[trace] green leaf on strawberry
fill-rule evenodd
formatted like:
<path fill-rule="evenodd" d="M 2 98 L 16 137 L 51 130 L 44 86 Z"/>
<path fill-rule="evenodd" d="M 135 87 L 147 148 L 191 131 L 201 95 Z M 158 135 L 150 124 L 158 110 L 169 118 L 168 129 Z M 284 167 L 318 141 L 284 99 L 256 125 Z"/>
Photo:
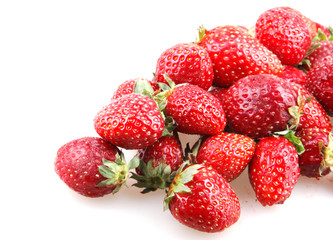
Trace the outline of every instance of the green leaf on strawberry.
<path fill-rule="evenodd" d="M 169 203 L 171 200 L 175 195 L 175 193 L 183 193 L 187 192 L 187 193 L 191 192 L 190 188 L 188 188 L 185 184 L 193 180 L 193 176 L 198 172 L 198 169 L 202 167 L 202 165 L 196 164 L 188 166 L 189 162 L 186 162 L 182 164 L 182 165 L 179 169 L 176 174 L 176 176 L 173 180 L 172 184 L 172 188 L 170 188 L 166 197 L 164 201 L 164 210 L 168 210 Z M 184 167 L 189 166 L 186 168 Z"/>
<path fill-rule="evenodd" d="M 119 190 L 125 183 L 129 175 L 129 169 L 137 167 L 137 164 L 133 161 L 132 160 L 130 165 L 127 165 L 124 155 L 121 151 L 120 156 L 117 152 L 116 156 L 116 160 L 113 162 L 106 159 L 102 158 L 103 165 L 98 166 L 98 169 L 101 175 L 108 179 L 102 181 L 97 184 L 97 187 L 104 187 L 113 185 L 117 185 L 116 189 L 112 192 L 115 193 L 119 191 Z"/>

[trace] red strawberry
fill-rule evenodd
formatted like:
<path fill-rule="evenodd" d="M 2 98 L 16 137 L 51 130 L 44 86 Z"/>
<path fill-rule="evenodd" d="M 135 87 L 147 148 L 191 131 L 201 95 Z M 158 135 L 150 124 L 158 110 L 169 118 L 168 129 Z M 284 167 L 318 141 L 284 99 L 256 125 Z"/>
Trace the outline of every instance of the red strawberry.
<path fill-rule="evenodd" d="M 173 118 L 177 125 L 177 131 L 189 134 L 197 134 L 210 135 L 217 134 L 223 131 L 226 125 L 226 121 L 223 108 L 219 100 L 205 90 L 195 85 L 189 84 L 173 85 L 175 84 L 169 81 L 170 88 L 166 89 L 161 94 L 156 96 L 157 98 L 166 99 L 165 111 L 166 115 Z"/>
<path fill-rule="evenodd" d="M 169 208 L 172 215 L 181 223 L 187 226 L 203 232 L 217 232 L 222 231 L 236 222 L 240 216 L 240 206 L 238 198 L 226 180 L 213 169 L 197 164 L 191 165 L 178 172 L 171 185 L 165 200 L 165 209 Z"/>
<path fill-rule="evenodd" d="M 280 7 L 280 9 L 286 10 L 296 14 L 307 24 L 309 31 L 311 39 L 312 39 L 317 35 L 318 31 L 318 24 L 304 15 L 299 11 L 290 7 Z"/>
<path fill-rule="evenodd" d="M 324 129 L 328 131 L 332 131 L 332 125 L 328 116 L 326 112 L 322 106 L 314 96 L 308 91 L 302 87 L 298 89 L 298 93 L 297 104 L 296 108 L 298 108 L 298 117 L 294 111 L 294 107 L 290 108 L 289 111 L 293 119 L 289 123 L 297 126 L 298 131 L 304 128 L 315 128 Z"/>
<path fill-rule="evenodd" d="M 113 144 L 122 148 L 129 149 L 140 149 L 149 146 L 162 136 L 164 125 L 164 120 L 162 117 L 158 107 L 152 99 L 144 95 L 133 93 L 114 100 L 108 105 L 103 108 L 99 111 L 94 120 L 94 125 L 97 132 L 101 137 L 109 141 Z"/>
<path fill-rule="evenodd" d="M 284 69 L 279 77 L 280 77 L 288 81 L 299 84 L 299 85 L 304 86 L 306 81 L 306 76 L 307 76 L 305 72 L 293 66 L 288 65 L 284 67 Z"/>
<path fill-rule="evenodd" d="M 133 173 L 131 177 L 138 181 L 134 186 L 141 188 L 146 188 L 142 191 L 144 193 L 158 189 L 158 188 L 163 189 L 169 187 L 174 176 L 173 172 L 175 173 L 183 162 L 183 158 L 184 158 L 181 145 L 177 134 L 170 136 L 164 136 L 159 139 L 151 145 L 143 149 L 138 150 L 137 156 L 140 161 L 140 165 L 136 170 L 137 174 Z"/>
<path fill-rule="evenodd" d="M 196 155 L 196 162 L 213 168 L 229 182 L 237 178 L 246 167 L 252 158 L 254 152 L 255 146 L 255 142 L 251 138 L 239 134 L 223 132 L 217 135 L 211 136 L 204 138 L 201 144 Z"/>
<path fill-rule="evenodd" d="M 181 44 L 178 44 L 168 49 L 162 53 L 158 60 L 155 73 L 157 81 L 160 82 L 167 83 L 164 78 L 164 74 L 168 74 L 171 79 L 177 84 L 185 83 L 189 83 L 200 87 L 206 90 L 212 85 L 213 79 L 213 69 L 211 60 L 207 51 L 203 48 L 195 44 L 191 43 L 185 43 Z"/>
<path fill-rule="evenodd" d="M 244 135 L 254 138 L 258 138 L 268 136 L 277 131 L 283 130 L 287 128 L 290 117 L 288 110 L 289 107 L 296 105 L 297 94 L 292 86 L 292 84 L 276 76 L 264 74 L 260 75 L 254 75 L 245 77 L 237 82 L 225 93 L 223 101 L 223 108 L 225 111 L 228 123 L 233 130 L 238 133 Z"/>
<path fill-rule="evenodd" d="M 138 78 L 136 79 L 131 79 L 124 82 L 120 85 L 118 87 L 114 93 L 111 100 L 119 98 L 125 95 L 133 93 L 134 88 L 136 83 L 138 79 L 144 80 L 145 79 Z M 147 80 L 145 80 L 149 82 L 154 91 L 157 91 L 159 88 L 156 82 L 151 81 Z"/>
<path fill-rule="evenodd" d="M 294 186 L 295 185 L 300 174 L 300 170 L 298 164 L 298 155 L 295 147 L 287 138 L 279 136 L 281 137 L 266 137 L 261 139 L 257 145 L 255 151 L 254 156 L 249 166 L 249 178 L 258 200 L 263 206 L 277 204 L 282 204 L 290 195 Z"/>
<path fill-rule="evenodd" d="M 203 47 L 208 51 L 213 63 L 214 73 L 214 84 L 221 87 L 229 87 L 238 80 L 248 75 L 264 74 L 264 73 L 277 75 L 281 73 L 282 69 L 281 63 L 277 56 L 270 51 L 265 47 L 256 39 L 247 32 L 242 27 L 236 26 L 220 26 L 208 31 L 202 27 L 201 29 L 199 45 Z"/>
<path fill-rule="evenodd" d="M 270 9 L 260 15 L 255 26 L 256 37 L 261 43 L 278 56 L 282 63 L 286 65 L 294 65 L 300 63 L 305 56 L 311 44 L 311 36 L 307 22 L 298 14 L 282 7 Z"/>
<path fill-rule="evenodd" d="M 64 182 L 72 189 L 80 194 L 89 197 L 100 197 L 110 193 L 115 193 L 126 181 L 128 177 L 128 168 L 121 152 L 112 144 L 100 138 L 92 137 L 84 137 L 67 143 L 58 150 L 55 162 L 55 171 Z"/>
<path fill-rule="evenodd" d="M 311 127 L 325 128 L 330 131 L 332 128 L 330 121 L 325 111 L 315 98 L 305 89 L 299 85 L 287 81 L 277 76 L 263 74 L 245 77 L 236 83 L 225 93 L 222 105 L 228 121 L 228 125 L 236 132 L 254 138 L 269 136 L 275 132 L 285 130 L 288 126 L 292 129 L 299 129 Z"/>
<path fill-rule="evenodd" d="M 299 137 L 302 142 L 306 151 L 299 156 L 299 162 L 301 174 L 308 177 L 318 177 L 326 175 L 333 170 L 333 139 L 332 134 L 324 129 L 312 128 L 306 128 L 297 132 L 295 136 Z"/>
<path fill-rule="evenodd" d="M 330 116 L 333 116 L 333 58 L 329 58 L 331 60 L 323 62 L 317 66 L 311 69 L 308 74 L 306 84 L 306 88 L 313 94 L 323 107 Z"/>

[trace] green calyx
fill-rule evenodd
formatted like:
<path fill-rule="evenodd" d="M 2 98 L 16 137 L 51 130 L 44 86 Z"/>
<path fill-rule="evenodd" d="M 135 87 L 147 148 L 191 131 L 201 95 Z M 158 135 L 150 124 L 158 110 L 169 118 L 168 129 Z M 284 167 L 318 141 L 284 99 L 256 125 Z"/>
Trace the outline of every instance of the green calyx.
<path fill-rule="evenodd" d="M 141 159 L 138 167 L 142 174 L 143 175 L 141 175 L 134 173 L 132 173 L 131 178 L 135 179 L 137 182 L 132 186 L 135 186 L 139 188 L 143 188 L 143 191 L 140 193 L 146 193 L 160 189 L 166 190 L 170 185 L 176 173 L 177 172 L 172 172 L 171 169 L 170 165 L 165 164 L 163 161 L 159 161 L 159 164 L 156 166 L 153 165 L 154 160 L 149 161 L 147 164 L 143 161 Z M 138 158 L 137 154 L 134 158 Z"/>
<path fill-rule="evenodd" d="M 141 94 L 150 98 L 155 102 L 158 108 L 165 123 L 164 125 L 163 136 L 171 136 L 173 131 L 176 127 L 176 124 L 172 117 L 166 115 L 164 110 L 166 105 L 167 97 L 171 95 L 172 92 L 176 85 L 175 84 L 169 77 L 166 73 L 164 76 L 168 84 L 162 83 L 158 83 L 160 90 L 158 91 L 154 91 L 149 82 L 149 81 L 140 78 L 136 80 L 133 91 L 134 93 Z"/>
<path fill-rule="evenodd" d="M 317 35 L 312 39 L 312 42 L 323 41 L 333 41 L 333 30 L 331 26 L 330 27 L 329 25 L 328 30 L 330 34 L 329 38 L 326 35 L 319 27 Z"/>
<path fill-rule="evenodd" d="M 287 129 L 287 130 L 282 131 L 273 133 L 273 136 L 278 137 L 278 136 L 282 136 L 286 138 L 296 147 L 297 151 L 298 154 L 300 155 L 305 152 L 305 149 L 300 139 L 296 136 L 295 135 L 295 131 L 288 128 Z"/>
<path fill-rule="evenodd" d="M 319 143 L 319 148 L 321 149 L 321 153 L 323 156 L 323 160 L 319 169 L 320 176 L 328 168 L 330 168 L 330 171 L 333 172 L 333 138 L 332 133 L 329 133 L 328 138 L 328 143 L 326 147 L 323 143 Z"/>
<path fill-rule="evenodd" d="M 305 105 L 306 104 L 312 100 L 312 97 L 304 98 L 301 93 L 301 90 L 299 90 L 298 93 L 297 101 L 297 105 L 288 108 L 288 111 L 291 117 L 291 118 L 288 123 L 289 125 L 289 129 L 294 130 L 296 130 L 298 126 L 300 121 L 300 117 L 304 114 L 303 109 Z"/>
<path fill-rule="evenodd" d="M 164 200 L 164 210 L 166 210 L 169 208 L 169 204 L 171 200 L 175 195 L 177 193 L 189 193 L 191 192 L 190 188 L 184 184 L 188 183 L 193 180 L 194 175 L 198 173 L 200 168 L 203 166 L 199 164 L 197 164 L 189 165 L 189 162 L 184 162 L 179 169 L 176 174 L 176 175 L 173 180 L 171 186 L 170 184 L 169 190 Z"/>
<path fill-rule="evenodd" d="M 121 152 L 116 154 L 116 159 L 114 162 L 106 159 L 102 159 L 103 163 L 103 165 L 98 166 L 98 169 L 101 175 L 108 179 L 104 180 L 103 180 L 96 185 L 99 187 L 116 186 L 115 191 L 114 189 L 113 194 L 119 191 L 121 187 L 125 184 L 129 176 L 129 170 L 133 168 L 137 167 L 138 163 L 134 161 L 132 161 L 127 165 L 126 160 L 125 162 L 124 154 Z"/>

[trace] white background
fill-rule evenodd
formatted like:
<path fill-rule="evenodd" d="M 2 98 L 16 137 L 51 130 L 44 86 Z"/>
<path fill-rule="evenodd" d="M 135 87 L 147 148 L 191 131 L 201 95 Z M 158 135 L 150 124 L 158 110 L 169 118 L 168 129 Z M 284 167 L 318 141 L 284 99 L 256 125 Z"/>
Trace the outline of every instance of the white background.
<path fill-rule="evenodd" d="M 224 232 L 213 234 L 198 232 L 180 224 L 169 213 L 162 210 L 164 194 L 161 190 L 144 196 L 135 187 L 123 188 L 118 194 L 96 199 L 85 198 L 71 191 L 55 174 L 53 164 L 58 148 L 67 142 L 85 136 L 97 136 L 93 127 L 93 118 L 103 105 L 108 104 L 115 89 L 123 81 L 137 77 L 152 78 L 157 58 L 166 49 L 178 43 L 196 41 L 198 26 L 203 25 L 209 29 L 219 25 L 236 24 L 251 27 L 262 12 L 275 6 L 292 6 L 307 16 L 325 25 L 333 23 L 331 12 L 326 1 L 208 1 L 83 1 L 58 0 L 54 1 L 10 1 L 0 2 L 0 95 L 1 113 L 0 124 L 1 144 L 0 185 L 1 196 L 0 215 L 1 222 L 0 239 L 116 239 L 120 238 L 155 239 L 238 239 L 245 237 L 260 239 L 277 239 L 297 237 L 297 239 L 330 238 L 332 225 L 333 175 L 318 180 L 301 177 L 289 199 L 282 206 L 262 207 L 255 199 L 245 171 L 232 185 L 239 198 L 242 212 L 239 221 Z M 126 155 L 129 159 L 135 152 L 126 150 Z M 134 182 L 129 179 L 128 186 Z"/>

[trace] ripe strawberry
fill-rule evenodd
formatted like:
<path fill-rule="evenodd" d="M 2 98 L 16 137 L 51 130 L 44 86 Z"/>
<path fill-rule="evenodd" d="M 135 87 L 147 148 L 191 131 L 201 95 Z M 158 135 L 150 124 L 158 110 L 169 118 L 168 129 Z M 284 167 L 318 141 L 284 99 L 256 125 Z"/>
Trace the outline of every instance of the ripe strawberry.
<path fill-rule="evenodd" d="M 67 143 L 58 150 L 55 162 L 55 171 L 64 182 L 72 189 L 82 195 L 89 197 L 100 197 L 110 193 L 116 193 L 127 180 L 129 167 L 127 166 L 122 154 L 117 147 L 103 139 L 94 137 L 84 137 Z"/>
<path fill-rule="evenodd" d="M 124 82 L 120 85 L 118 87 L 114 93 L 111 100 L 119 98 L 125 95 L 133 93 L 134 88 L 136 83 L 138 79 L 144 80 L 146 79 L 137 78 L 137 79 L 131 79 Z M 160 88 L 159 87 L 156 82 L 147 80 L 149 82 L 154 91 L 156 91 Z"/>
<path fill-rule="evenodd" d="M 306 87 L 316 98 L 326 111 L 328 115 L 333 116 L 333 57 L 329 61 L 325 61 L 310 70 L 308 74 L 306 83 Z"/>
<path fill-rule="evenodd" d="M 295 147 L 287 138 L 280 136 L 278 137 L 267 137 L 260 139 L 259 143 L 257 144 L 253 158 L 249 165 L 249 178 L 258 200 L 263 206 L 277 204 L 283 204 L 285 200 L 289 197 L 295 184 L 300 174 L 300 170 L 298 164 L 298 155 Z"/>
<path fill-rule="evenodd" d="M 297 84 L 292 83 L 273 75 L 262 74 L 245 77 L 236 83 L 225 93 L 222 105 L 225 112 L 228 124 L 235 132 L 254 138 L 266 137 L 276 132 L 288 129 L 288 125 L 291 129 L 299 129 L 311 127 L 325 128 L 330 131 L 332 128 L 330 121 L 325 111 L 316 99 L 304 88 Z"/>
<path fill-rule="evenodd" d="M 158 107 L 152 99 L 144 95 L 133 93 L 114 100 L 108 105 L 104 107 L 99 111 L 94 120 L 94 125 L 97 133 L 103 138 L 109 141 L 116 146 L 127 149 L 140 149 L 149 146 L 162 136 L 164 125 L 164 120 L 162 117 Z"/>
<path fill-rule="evenodd" d="M 332 134 L 324 129 L 312 128 L 304 128 L 296 133 L 296 136 L 299 137 L 302 142 L 305 149 L 305 152 L 299 156 L 299 163 L 301 174 L 308 177 L 316 177 L 325 176 L 333 170 L 333 139 Z"/>
<path fill-rule="evenodd" d="M 169 81 L 170 87 L 166 88 L 164 92 L 156 96 L 159 99 L 166 100 L 165 110 L 166 116 L 172 117 L 177 125 L 177 131 L 189 134 L 196 134 L 211 135 L 220 133 L 225 129 L 226 121 L 224 111 L 219 100 L 205 90 L 195 85 L 189 84 L 173 85 L 175 84 Z"/>
<path fill-rule="evenodd" d="M 298 14 L 282 7 L 279 7 L 270 9 L 261 14 L 257 20 L 255 27 L 256 38 L 265 46 L 274 53 L 275 53 L 284 65 L 294 65 L 300 63 L 305 56 L 311 44 L 311 37 L 308 25 Z"/>
<path fill-rule="evenodd" d="M 140 161 L 140 165 L 136 170 L 137 174 L 133 173 L 131 177 L 138 181 L 134 186 L 141 188 L 146 188 L 142 191 L 144 193 L 158 189 L 165 189 L 170 186 L 170 185 L 175 173 L 183 162 L 183 154 L 181 144 L 178 138 L 178 135 L 175 134 L 171 136 L 164 136 L 159 139 L 151 145 L 143 149 L 138 150 L 137 156 Z"/>
<path fill-rule="evenodd" d="M 319 25 L 315 22 L 309 18 L 304 15 L 299 11 L 290 7 L 278 7 L 281 9 L 289 11 L 296 14 L 305 22 L 308 27 L 311 39 L 312 39 L 317 35 L 318 31 L 318 27 Z"/>
<path fill-rule="evenodd" d="M 299 85 L 304 86 L 306 81 L 306 76 L 307 76 L 305 72 L 293 66 L 288 65 L 284 67 L 284 69 L 279 77 L 280 77 L 288 81 L 299 84 Z"/>
<path fill-rule="evenodd" d="M 225 111 L 228 123 L 233 130 L 239 134 L 246 135 L 252 138 L 258 138 L 268 136 L 277 131 L 281 131 L 287 128 L 290 117 L 288 110 L 289 107 L 296 105 L 296 99 L 297 95 L 290 83 L 276 76 L 264 74 L 259 75 L 254 75 L 245 77 L 237 82 L 225 93 L 223 101 L 223 108 Z"/>
<path fill-rule="evenodd" d="M 290 128 L 298 131 L 304 128 L 317 128 L 324 129 L 328 131 L 332 131 L 332 125 L 328 116 L 324 109 L 315 97 L 308 91 L 303 87 L 299 87 L 299 85 L 294 85 L 293 83 L 294 91 L 298 93 L 297 101 L 297 105 L 289 108 L 288 110 L 292 118 L 289 121 Z"/>
<path fill-rule="evenodd" d="M 204 48 L 193 43 L 181 43 L 183 44 L 178 44 L 168 49 L 162 53 L 157 62 L 156 71 L 155 70 L 156 80 L 159 82 L 167 83 L 164 78 L 164 74 L 168 74 L 171 79 L 177 84 L 185 83 L 189 83 L 200 87 L 206 90 L 212 85 L 213 79 L 214 74 L 211 60 L 208 53 Z"/>
<path fill-rule="evenodd" d="M 261 44 L 242 27 L 236 26 L 220 26 L 211 30 L 207 30 L 203 28 L 200 29 L 200 40 L 198 44 L 207 50 L 213 62 L 214 76 L 214 84 L 221 87 L 229 87 L 238 80 L 248 75 L 253 75 L 266 73 L 269 74 L 279 75 L 283 69 L 280 61 L 275 54 L 274 54 Z"/>
<path fill-rule="evenodd" d="M 217 232 L 222 231 L 236 222 L 240 216 L 240 204 L 236 195 L 226 180 L 213 169 L 198 164 L 194 164 L 182 169 L 178 172 L 171 185 L 165 200 L 165 209 L 169 209 L 172 215 L 181 223 L 187 226 L 203 232 Z"/>
<path fill-rule="evenodd" d="M 239 134 L 222 132 L 220 134 L 204 138 L 200 145 L 196 155 L 196 162 L 203 165 L 212 167 L 229 182 L 237 178 L 246 167 L 252 158 L 253 154 L 254 154 L 255 144 L 254 140 L 248 137 Z"/>

